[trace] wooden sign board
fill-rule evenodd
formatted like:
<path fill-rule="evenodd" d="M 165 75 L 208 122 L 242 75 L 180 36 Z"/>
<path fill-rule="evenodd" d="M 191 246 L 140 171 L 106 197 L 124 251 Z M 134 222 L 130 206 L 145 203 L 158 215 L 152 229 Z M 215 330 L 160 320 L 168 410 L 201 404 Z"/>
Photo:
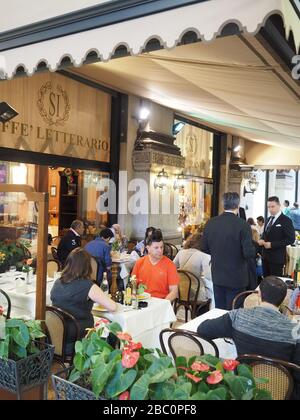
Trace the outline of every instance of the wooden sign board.
<path fill-rule="evenodd" d="M 4 147 L 16 149 L 105 162 L 109 162 L 111 108 L 111 99 L 110 95 L 55 73 L 49 73 L 8 81 L 0 82 L 0 102 L 5 101 L 15 109 L 20 114 L 10 121 L 0 125 L 0 147 Z"/>

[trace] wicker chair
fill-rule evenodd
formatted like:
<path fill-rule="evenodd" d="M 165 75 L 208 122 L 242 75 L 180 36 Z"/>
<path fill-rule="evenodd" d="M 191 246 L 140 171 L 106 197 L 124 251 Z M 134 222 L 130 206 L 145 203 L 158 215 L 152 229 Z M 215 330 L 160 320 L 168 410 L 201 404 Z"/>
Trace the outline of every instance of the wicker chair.
<path fill-rule="evenodd" d="M 173 250 L 172 245 L 166 242 L 164 242 L 164 253 L 163 251 L 164 256 L 165 256 L 172 260 L 174 259 L 173 254 Z"/>
<path fill-rule="evenodd" d="M 58 261 L 54 260 L 51 260 L 47 261 L 47 276 L 52 278 L 54 277 L 54 273 L 60 271 L 60 265 Z"/>
<path fill-rule="evenodd" d="M 257 384 L 258 388 L 267 390 L 271 393 L 273 400 L 290 400 L 294 387 L 294 380 L 291 373 L 295 373 L 300 374 L 300 366 L 289 362 L 277 359 L 264 357 L 264 356 L 249 354 L 244 355 L 240 355 L 237 360 L 243 363 L 246 363 L 252 367 L 253 376 L 257 378 L 265 378 L 270 381 L 266 384 Z"/>
<path fill-rule="evenodd" d="M 259 296 L 257 290 L 250 290 L 239 293 L 236 297 L 235 297 L 232 303 L 232 309 L 234 310 L 239 308 L 243 298 L 245 298 L 242 307 L 245 308 L 252 308 L 258 306 L 259 306 L 260 302 Z"/>
<path fill-rule="evenodd" d="M 174 309 L 175 315 L 181 305 L 185 310 L 185 322 L 188 322 L 188 312 L 190 311 L 191 315 L 191 319 L 194 319 L 199 309 L 205 306 L 209 307 L 210 300 L 208 301 L 199 301 L 197 300 L 200 288 L 200 279 L 196 277 L 193 273 L 185 270 L 177 270 L 180 279 L 179 283 L 178 292 L 178 298 L 174 302 Z"/>
<path fill-rule="evenodd" d="M 98 277 L 98 262 L 95 258 L 91 256 L 91 262 L 92 270 L 91 279 L 95 282 L 97 283 Z"/>
<path fill-rule="evenodd" d="M 54 360 L 63 367 L 66 368 L 66 363 L 70 365 L 72 364 L 75 351 L 75 342 L 74 343 L 74 347 L 70 353 L 66 351 L 67 328 L 70 328 L 70 324 L 73 324 L 72 329 L 74 328 L 75 334 L 75 341 L 80 339 L 80 331 L 79 326 L 76 320 L 72 315 L 65 311 L 61 309 L 54 306 L 46 306 L 46 317 L 45 315 L 46 332 L 49 342 L 55 347 L 54 354 Z"/>
<path fill-rule="evenodd" d="M 164 354 L 168 354 L 168 348 L 174 359 L 181 356 L 188 358 L 188 359 L 194 356 L 201 356 L 205 354 L 210 354 L 219 357 L 219 352 L 217 347 L 214 342 L 204 338 L 200 337 L 197 333 L 189 331 L 182 329 L 172 329 L 168 328 L 161 331 L 159 336 L 161 348 Z"/>
<path fill-rule="evenodd" d="M 0 307 L 1 305 L 4 310 L 3 316 L 7 319 L 11 318 L 10 317 L 11 311 L 11 301 L 9 297 L 5 291 L 1 289 L 0 290 Z"/>

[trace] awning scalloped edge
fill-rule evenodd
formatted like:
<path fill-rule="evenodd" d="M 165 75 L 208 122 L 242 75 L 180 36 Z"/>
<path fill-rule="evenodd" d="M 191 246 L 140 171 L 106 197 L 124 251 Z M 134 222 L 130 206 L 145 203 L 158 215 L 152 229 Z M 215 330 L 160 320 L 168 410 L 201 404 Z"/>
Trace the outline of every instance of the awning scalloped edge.
<path fill-rule="evenodd" d="M 228 19 L 222 20 L 226 15 L 226 9 L 215 10 L 215 6 L 207 7 L 211 1 L 146 17 L 117 24 L 46 41 L 11 50 L 5 51 L 0 55 L 0 79 L 12 79 L 16 74 L 18 69 L 23 68 L 27 75 L 33 75 L 38 69 L 39 64 L 43 62 L 50 71 L 55 72 L 60 66 L 62 61 L 68 57 L 74 67 L 80 67 L 85 61 L 89 53 L 94 52 L 100 61 L 105 62 L 111 60 L 119 46 L 125 46 L 129 55 L 137 55 L 142 53 L 150 40 L 157 39 L 163 48 L 170 49 L 181 43 L 184 36 L 187 32 L 194 32 L 202 42 L 211 42 L 221 35 L 224 28 L 229 24 L 236 24 L 241 32 L 255 36 L 273 14 L 279 14 L 283 19 L 287 37 L 293 32 L 297 52 L 300 46 L 300 35 L 294 30 L 296 13 L 287 8 L 280 0 L 269 0 L 270 4 L 278 7 L 271 10 L 267 7 L 254 17 L 254 6 L 247 0 L 243 0 L 248 7 L 242 6 L 233 8 L 231 12 L 227 11 Z M 170 26 L 163 24 L 170 21 L 174 23 Z M 236 17 L 231 19 L 230 14 L 235 12 Z M 190 22 L 189 27 L 183 22 Z"/>

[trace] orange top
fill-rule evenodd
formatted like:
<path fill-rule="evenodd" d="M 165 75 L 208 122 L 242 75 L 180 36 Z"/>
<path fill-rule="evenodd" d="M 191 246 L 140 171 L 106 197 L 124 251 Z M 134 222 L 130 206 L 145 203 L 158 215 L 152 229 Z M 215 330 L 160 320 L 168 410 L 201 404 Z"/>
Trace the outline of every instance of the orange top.
<path fill-rule="evenodd" d="M 151 294 L 151 296 L 164 299 L 170 292 L 169 290 L 169 286 L 175 286 L 179 284 L 179 279 L 176 267 L 174 263 L 168 258 L 164 256 L 162 258 L 156 265 L 153 265 L 150 260 L 149 256 L 146 256 L 139 259 L 136 263 L 132 271 L 132 275 L 136 274 L 138 284 L 143 283 L 148 287 L 145 291 Z"/>

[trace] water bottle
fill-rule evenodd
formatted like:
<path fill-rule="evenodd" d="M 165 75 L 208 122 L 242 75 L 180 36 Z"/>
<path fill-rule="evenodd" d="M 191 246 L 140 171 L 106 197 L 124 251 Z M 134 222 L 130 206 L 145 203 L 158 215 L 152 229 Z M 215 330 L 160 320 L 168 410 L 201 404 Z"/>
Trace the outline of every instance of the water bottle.
<path fill-rule="evenodd" d="M 100 287 L 103 293 L 107 295 L 109 294 L 109 286 L 107 277 L 107 273 L 105 271 L 103 274 L 103 279 Z"/>

